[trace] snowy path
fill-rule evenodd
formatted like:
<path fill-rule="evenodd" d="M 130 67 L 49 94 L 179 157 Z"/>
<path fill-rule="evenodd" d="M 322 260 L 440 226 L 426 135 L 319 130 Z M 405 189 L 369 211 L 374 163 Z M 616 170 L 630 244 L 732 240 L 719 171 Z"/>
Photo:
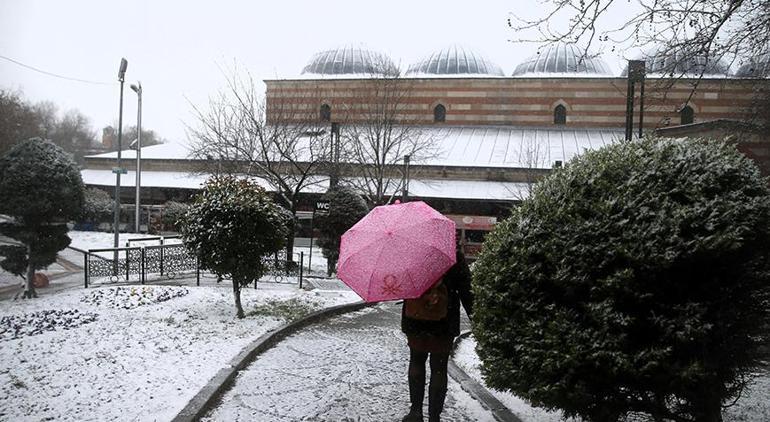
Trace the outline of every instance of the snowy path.
<path fill-rule="evenodd" d="M 390 303 L 334 318 L 293 335 L 262 355 L 239 375 L 230 391 L 226 393 L 221 402 L 204 420 L 211 421 L 255 420 L 283 422 L 308 420 L 319 421 L 400 421 L 409 405 L 406 377 L 408 361 L 408 350 L 404 336 L 400 331 L 400 305 Z M 492 415 L 466 393 L 450 378 L 447 399 L 442 421 L 494 421 Z M 427 396 L 424 409 L 427 415 Z"/>

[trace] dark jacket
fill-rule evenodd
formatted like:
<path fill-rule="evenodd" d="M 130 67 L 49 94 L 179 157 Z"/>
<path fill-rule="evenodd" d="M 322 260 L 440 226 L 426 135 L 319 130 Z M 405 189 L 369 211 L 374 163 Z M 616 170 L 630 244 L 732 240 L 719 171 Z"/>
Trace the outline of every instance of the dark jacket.
<path fill-rule="evenodd" d="M 460 334 L 460 304 L 462 304 L 468 316 L 472 315 L 473 303 L 473 298 L 471 290 L 471 276 L 469 268 L 462 253 L 458 247 L 457 256 L 457 263 L 448 270 L 443 279 L 448 291 L 448 310 L 446 318 L 436 321 L 428 321 L 412 319 L 405 315 L 405 304 L 402 308 L 401 330 L 408 336 L 428 336 L 453 337 Z"/>

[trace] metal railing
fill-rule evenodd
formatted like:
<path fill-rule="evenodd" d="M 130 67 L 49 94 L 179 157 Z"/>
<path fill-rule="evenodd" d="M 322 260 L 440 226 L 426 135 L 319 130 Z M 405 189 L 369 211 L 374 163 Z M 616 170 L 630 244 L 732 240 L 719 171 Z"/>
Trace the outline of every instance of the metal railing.
<path fill-rule="evenodd" d="M 98 282 L 121 282 L 138 281 L 143 284 L 150 280 L 164 279 L 172 279 L 182 274 L 195 274 L 196 285 L 200 286 L 201 272 L 199 260 L 181 244 L 164 244 L 144 246 L 131 246 L 116 248 L 90 249 L 84 252 L 84 284 L 86 288 Z M 266 270 L 261 281 L 295 284 L 295 276 L 301 289 L 303 284 L 304 252 L 294 254 L 299 261 L 290 261 L 281 253 L 261 258 Z M 140 241 L 155 240 L 160 238 L 140 238 L 128 240 L 127 244 Z M 253 285 L 257 288 L 257 280 Z"/>
<path fill-rule="evenodd" d="M 84 255 L 84 283 L 86 288 L 95 281 L 106 279 L 110 282 L 127 281 L 135 280 L 144 284 L 151 276 L 171 279 L 182 273 L 196 273 L 196 284 L 200 286 L 200 267 L 197 257 L 189 253 L 181 243 L 173 245 L 159 245 L 132 247 L 96 249 L 90 249 Z"/>

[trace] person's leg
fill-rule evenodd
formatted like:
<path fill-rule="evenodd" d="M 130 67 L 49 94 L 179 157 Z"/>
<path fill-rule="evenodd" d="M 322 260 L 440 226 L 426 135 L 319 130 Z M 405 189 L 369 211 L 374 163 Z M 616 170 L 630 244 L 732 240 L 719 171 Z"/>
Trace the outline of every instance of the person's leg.
<path fill-rule="evenodd" d="M 417 351 L 410 348 L 410 358 L 408 374 L 408 379 L 410 398 L 410 412 L 404 417 L 403 422 L 417 421 L 422 422 L 422 410 L 425 388 L 425 365 L 428 355 L 427 353 Z"/>
<path fill-rule="evenodd" d="M 429 399 L 429 421 L 439 421 L 443 408 L 447 390 L 447 368 L 449 356 L 449 352 L 443 353 L 430 353 L 430 361 L 431 373 L 429 391 L 428 395 Z"/>

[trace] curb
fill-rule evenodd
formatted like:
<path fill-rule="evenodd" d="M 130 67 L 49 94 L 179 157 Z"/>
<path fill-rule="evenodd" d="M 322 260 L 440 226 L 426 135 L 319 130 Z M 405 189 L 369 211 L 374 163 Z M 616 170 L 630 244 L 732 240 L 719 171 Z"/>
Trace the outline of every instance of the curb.
<path fill-rule="evenodd" d="M 489 392 L 489 390 L 470 377 L 465 371 L 455 364 L 454 359 L 450 359 L 448 366 L 448 374 L 461 385 L 462 389 L 468 393 L 475 399 L 481 403 L 483 407 L 491 411 L 496 421 L 503 422 L 522 422 L 522 420 L 514 414 L 503 404 Z M 471 334 L 471 331 L 465 331 L 458 336 L 454 341 L 453 348 L 453 354 L 461 340 Z"/>
<path fill-rule="evenodd" d="M 305 327 L 330 317 L 358 310 L 378 304 L 376 303 L 357 302 L 350 304 L 339 305 L 315 312 L 301 319 L 279 327 L 273 331 L 264 334 L 247 346 L 211 379 L 187 404 L 172 420 L 172 422 L 190 422 L 200 420 L 217 402 L 232 384 L 239 371 L 243 369 L 259 355 L 272 347 L 284 338 Z"/>

